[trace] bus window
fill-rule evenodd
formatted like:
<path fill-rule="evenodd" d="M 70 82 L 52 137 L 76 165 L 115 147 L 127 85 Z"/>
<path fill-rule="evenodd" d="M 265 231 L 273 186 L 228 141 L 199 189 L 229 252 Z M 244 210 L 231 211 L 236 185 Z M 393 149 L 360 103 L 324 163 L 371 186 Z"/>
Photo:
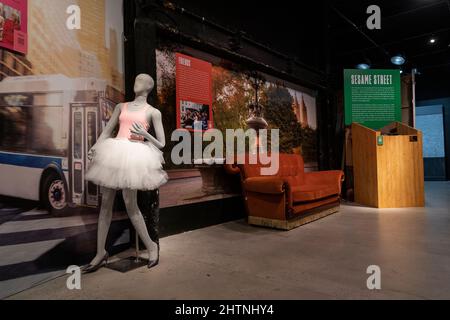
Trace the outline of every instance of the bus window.
<path fill-rule="evenodd" d="M 63 107 L 32 107 L 32 123 L 30 127 L 30 146 L 37 152 L 44 154 L 55 154 L 62 155 L 66 153 L 62 151 L 66 149 L 62 138 L 63 124 Z"/>
<path fill-rule="evenodd" d="M 87 150 L 89 150 L 93 147 L 96 142 L 97 136 L 97 132 L 96 113 L 94 112 L 88 112 L 87 119 L 87 137 L 88 143 Z"/>
<path fill-rule="evenodd" d="M 82 116 L 81 112 L 76 112 L 74 115 L 74 134 L 73 138 L 74 142 L 73 155 L 74 159 L 81 160 L 82 160 L 82 141 L 83 135 L 82 120 Z"/>
<path fill-rule="evenodd" d="M 93 147 L 97 140 L 97 113 L 93 111 L 88 111 L 87 114 L 87 151 L 88 151 Z M 93 183 L 89 181 L 87 184 L 87 196 L 86 200 L 88 205 L 98 205 L 98 187 Z"/>
<path fill-rule="evenodd" d="M 80 195 L 80 197 L 83 192 L 83 161 L 84 163 L 83 154 L 83 115 L 82 111 L 75 111 L 73 114 L 73 157 L 74 161 L 73 168 L 73 192 Z"/>
<path fill-rule="evenodd" d="M 27 108 L 17 107 L 0 107 L 0 147 L 5 150 L 14 151 L 26 151 L 27 147 L 27 125 L 29 122 L 30 117 L 30 113 Z"/>
<path fill-rule="evenodd" d="M 22 106 L 13 107 L 11 106 L 0 106 L 0 148 L 6 151 L 21 152 L 35 154 L 41 154 L 59 156 L 65 156 L 67 147 L 62 139 L 63 123 L 63 107 L 44 107 Z"/>

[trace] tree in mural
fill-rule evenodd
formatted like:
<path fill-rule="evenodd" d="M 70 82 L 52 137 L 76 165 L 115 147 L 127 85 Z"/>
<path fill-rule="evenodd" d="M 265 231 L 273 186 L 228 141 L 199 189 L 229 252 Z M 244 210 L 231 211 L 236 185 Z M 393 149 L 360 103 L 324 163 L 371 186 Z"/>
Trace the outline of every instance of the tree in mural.
<path fill-rule="evenodd" d="M 248 118 L 248 105 L 252 99 L 252 89 L 243 74 L 238 73 L 224 69 L 224 68 L 215 66 L 213 69 L 213 95 L 214 99 L 213 104 L 215 127 L 223 132 L 227 129 L 233 129 L 246 128 L 246 121 Z"/>
<path fill-rule="evenodd" d="M 268 122 L 271 129 L 280 129 L 280 152 L 287 153 L 292 153 L 294 148 L 301 146 L 303 139 L 303 135 L 302 128 L 296 117 L 296 116 L 292 107 L 293 103 L 293 98 L 287 89 L 283 87 L 274 85 L 269 85 L 263 93 L 262 103 L 265 107 L 264 112 L 264 117 Z"/>
<path fill-rule="evenodd" d="M 171 169 L 173 165 L 171 161 L 171 152 L 170 152 L 176 143 L 172 142 L 171 139 L 172 132 L 176 130 L 176 85 L 175 62 L 175 56 L 173 48 L 164 48 L 158 51 L 157 61 L 160 74 L 158 78 L 157 106 L 162 114 L 167 145 L 164 151 L 164 156 L 167 168 Z"/>

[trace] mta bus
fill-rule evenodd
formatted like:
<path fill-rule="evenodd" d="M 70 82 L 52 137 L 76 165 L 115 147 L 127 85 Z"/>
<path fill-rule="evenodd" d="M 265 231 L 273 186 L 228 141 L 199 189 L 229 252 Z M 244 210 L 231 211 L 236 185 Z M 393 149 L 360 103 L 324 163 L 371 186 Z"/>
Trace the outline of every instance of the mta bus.
<path fill-rule="evenodd" d="M 99 187 L 85 180 L 84 176 L 89 164 L 87 157 L 88 152 L 109 120 L 117 103 L 123 101 L 123 95 L 117 90 L 107 85 L 106 81 L 90 78 L 71 78 L 61 75 L 52 75 L 48 76 L 25 76 L 5 78 L 0 84 L 0 195 L 17 198 L 38 201 L 53 214 L 59 214 L 74 206 L 99 206 Z"/>

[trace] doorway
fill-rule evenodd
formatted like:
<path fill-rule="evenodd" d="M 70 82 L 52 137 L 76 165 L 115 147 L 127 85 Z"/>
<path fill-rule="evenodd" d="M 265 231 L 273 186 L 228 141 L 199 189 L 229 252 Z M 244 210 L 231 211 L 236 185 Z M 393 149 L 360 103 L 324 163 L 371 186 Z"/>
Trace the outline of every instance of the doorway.
<path fill-rule="evenodd" d="M 425 179 L 429 181 L 437 181 L 446 180 L 446 161 L 445 142 L 444 119 L 444 110 L 443 105 L 430 105 L 428 106 L 422 106 L 417 108 L 416 117 L 416 128 L 423 132 L 423 147 L 424 163 Z"/>

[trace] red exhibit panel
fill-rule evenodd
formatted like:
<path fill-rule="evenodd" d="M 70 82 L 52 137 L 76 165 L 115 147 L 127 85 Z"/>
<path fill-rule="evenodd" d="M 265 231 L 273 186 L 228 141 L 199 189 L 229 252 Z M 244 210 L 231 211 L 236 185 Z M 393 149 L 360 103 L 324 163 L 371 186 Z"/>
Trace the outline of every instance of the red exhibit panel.
<path fill-rule="evenodd" d="M 28 49 L 27 28 L 28 17 L 27 16 L 27 0 L 0 0 L 0 48 L 5 48 L 26 54 Z"/>
<path fill-rule="evenodd" d="M 212 64 L 177 52 L 176 57 L 176 85 L 177 107 L 177 129 L 186 129 L 190 131 L 205 131 L 213 128 L 212 95 Z"/>

